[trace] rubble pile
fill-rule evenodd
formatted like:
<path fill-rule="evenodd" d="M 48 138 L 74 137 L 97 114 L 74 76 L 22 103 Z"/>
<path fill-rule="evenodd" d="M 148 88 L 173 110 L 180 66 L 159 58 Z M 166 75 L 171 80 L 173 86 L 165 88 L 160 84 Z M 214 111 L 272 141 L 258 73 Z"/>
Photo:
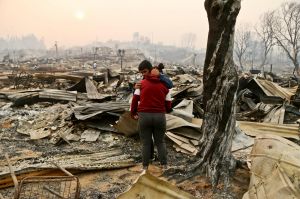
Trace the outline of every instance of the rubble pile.
<path fill-rule="evenodd" d="M 108 49 L 99 49 L 102 53 L 99 57 L 105 57 L 105 61 L 96 61 L 98 67 L 93 69 L 89 57 L 73 58 L 69 60 L 60 60 L 63 67 L 49 68 L 42 64 L 36 69 L 26 67 L 18 69 L 11 73 L 7 71 L 1 71 L 0 78 L 0 140 L 3 144 L 0 148 L 4 153 L 8 153 L 14 166 L 14 170 L 19 180 L 25 176 L 32 176 L 53 171 L 56 167 L 53 162 L 75 173 L 81 173 L 85 171 L 106 170 L 121 168 L 131 168 L 141 161 L 137 121 L 132 119 L 129 112 L 134 83 L 140 78 L 135 65 L 140 59 L 130 57 L 130 52 L 126 60 L 129 65 L 121 70 L 117 65 L 117 57 Z M 258 75 L 242 74 L 236 98 L 236 116 L 237 122 L 235 139 L 233 140 L 232 153 L 237 159 L 248 162 L 251 167 L 251 180 L 249 191 L 243 198 L 252 198 L 253 188 L 259 188 L 260 182 L 277 179 L 283 171 L 279 169 L 270 171 L 275 179 L 256 179 L 252 171 L 257 165 L 255 157 L 258 144 L 265 136 L 269 139 L 275 139 L 284 148 L 299 143 L 299 126 L 297 122 L 300 117 L 299 106 L 300 91 L 294 81 L 287 80 L 274 75 L 267 78 Z M 198 68 L 189 68 L 168 66 L 163 72 L 173 80 L 174 86 L 170 91 L 172 98 L 173 111 L 167 115 L 167 130 L 166 134 L 171 166 L 178 166 L 195 156 L 201 143 L 201 126 L 204 113 L 202 101 L 203 92 L 202 73 Z M 186 198 L 190 198 L 203 196 L 201 190 L 189 191 L 192 195 L 184 193 L 164 183 L 149 174 L 145 174 L 137 183 L 141 183 L 143 179 L 151 184 L 136 185 L 135 192 L 144 186 L 149 187 L 158 181 L 168 188 L 170 193 L 181 194 Z M 8 190 L 13 184 L 10 178 L 11 171 L 4 160 L 0 160 L 0 188 Z M 299 176 L 293 185 L 298 194 Z M 264 157 L 270 158 L 270 155 L 262 155 L 259 162 L 264 162 Z M 115 193 L 119 194 L 125 191 L 124 187 Z M 266 197 L 276 196 L 265 192 Z M 112 195 L 113 188 L 106 193 Z M 294 169 L 300 166 L 296 161 Z M 279 158 L 274 165 L 283 160 Z M 119 197 L 124 198 L 126 193 Z M 129 186 L 131 182 L 123 185 Z M 286 178 L 290 177 L 288 172 Z M 269 172 L 263 175 L 268 176 Z"/>

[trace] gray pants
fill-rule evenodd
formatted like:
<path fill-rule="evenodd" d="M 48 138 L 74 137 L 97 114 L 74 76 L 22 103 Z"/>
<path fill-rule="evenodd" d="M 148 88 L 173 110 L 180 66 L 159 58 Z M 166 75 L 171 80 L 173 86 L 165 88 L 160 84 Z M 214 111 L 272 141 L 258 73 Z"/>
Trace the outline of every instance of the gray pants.
<path fill-rule="evenodd" d="M 151 113 L 139 112 L 139 129 L 140 133 L 139 133 L 142 144 L 142 152 L 143 166 L 148 166 L 150 161 L 151 153 L 152 137 L 153 135 L 155 145 L 156 145 L 158 153 L 158 157 L 160 162 L 163 166 L 167 164 L 167 156 L 166 145 L 164 137 L 165 137 L 166 125 L 166 120 L 165 113 Z"/>

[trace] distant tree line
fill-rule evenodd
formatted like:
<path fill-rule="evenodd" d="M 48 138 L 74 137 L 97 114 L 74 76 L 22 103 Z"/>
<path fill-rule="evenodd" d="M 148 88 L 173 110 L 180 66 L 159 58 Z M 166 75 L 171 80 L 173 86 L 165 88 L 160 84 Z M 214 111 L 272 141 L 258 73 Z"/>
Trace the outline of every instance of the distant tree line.
<path fill-rule="evenodd" d="M 277 56 L 280 52 L 284 54 L 286 59 L 294 69 L 292 73 L 300 75 L 299 63 L 300 55 L 300 3 L 295 1 L 290 1 L 282 4 L 278 9 L 264 13 L 261 17 L 258 25 L 251 30 L 250 26 L 245 24 L 238 26 L 235 34 L 234 49 L 235 60 L 238 65 L 240 70 L 244 70 L 245 66 L 254 65 L 259 69 L 263 68 L 265 65 L 272 64 L 272 60 L 271 56 L 273 51 Z"/>

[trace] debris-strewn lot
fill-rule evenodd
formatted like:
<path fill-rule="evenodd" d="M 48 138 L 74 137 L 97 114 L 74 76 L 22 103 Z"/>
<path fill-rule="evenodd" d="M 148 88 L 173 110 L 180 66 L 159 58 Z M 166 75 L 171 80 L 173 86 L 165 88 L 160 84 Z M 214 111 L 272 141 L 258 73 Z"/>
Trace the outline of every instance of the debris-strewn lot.
<path fill-rule="evenodd" d="M 31 116 L 27 111 L 35 108 L 30 106 L 25 108 L 13 108 L 10 112 L 10 116 L 11 120 L 5 120 L 1 124 L 1 148 L 2 154 L 9 154 L 11 162 L 15 169 L 16 174 L 20 177 L 37 175 L 48 176 L 65 175 L 49 162 L 54 161 L 62 166 L 75 175 L 79 177 L 81 188 L 81 198 L 114 198 L 131 187 L 131 186 L 141 173 L 141 167 L 140 144 L 138 136 L 127 137 L 121 134 L 110 132 L 100 131 L 97 141 L 72 141 L 71 139 L 69 144 L 62 139 L 56 144 L 52 143 L 52 138 L 48 137 L 41 139 L 30 139 L 29 135 L 26 135 L 18 132 L 19 121 L 13 117 Z M 212 194 L 210 185 L 205 178 L 206 177 L 199 177 L 177 184 L 178 187 L 190 193 L 195 196 L 204 198 L 208 195 Z M 1 170 L 0 179 L 1 193 L 5 196 L 12 196 L 14 191 L 12 182 L 4 156 L 5 155 L 1 155 Z M 247 190 L 249 178 L 248 170 L 238 170 L 232 189 L 236 197 L 240 197 Z M 187 165 L 191 155 L 177 152 L 172 147 L 173 143 L 169 139 L 167 143 L 168 149 L 168 157 L 171 166 L 183 166 Z M 160 176 L 164 179 L 162 172 L 156 160 L 150 168 L 150 173 L 156 176 Z M 46 109 L 53 106 L 48 103 L 49 107 L 39 107 L 39 111 L 45 113 L 44 109 Z M 74 124 L 78 129 L 83 128 L 81 124 Z M 173 179 L 172 183 L 176 183 Z"/>
<path fill-rule="evenodd" d="M 205 176 L 197 176 L 182 182 L 164 173 L 155 159 L 147 173 L 141 176 L 140 180 L 136 182 L 141 174 L 141 148 L 138 135 L 137 122 L 131 118 L 128 112 L 134 84 L 140 78 L 135 66 L 141 58 L 131 57 L 126 60 L 132 64 L 120 72 L 112 57 L 109 65 L 94 69 L 87 67 L 83 70 L 70 68 L 66 62 L 60 69 L 43 66 L 36 69 L 25 67 L 17 69 L 2 71 L 0 75 L 0 155 L 0 194 L 9 199 L 16 193 L 28 198 L 48 194 L 39 198 L 66 198 L 75 197 L 78 190 L 81 198 L 115 198 L 125 192 L 129 195 L 138 192 L 137 198 L 146 198 L 147 193 L 158 194 L 159 190 L 148 190 L 152 183 L 161 183 L 162 190 L 169 189 L 181 198 L 224 198 L 222 191 L 225 185 L 221 185 L 214 191 Z M 272 73 L 255 75 L 243 73 L 240 77 L 240 83 L 237 95 L 236 112 L 237 125 L 232 147 L 232 152 L 240 164 L 233 177 L 226 198 L 253 198 L 256 193 L 262 198 L 276 198 L 280 192 L 280 198 L 286 198 L 284 194 L 299 197 L 300 170 L 299 155 L 299 126 L 297 122 L 300 117 L 299 106 L 299 98 L 300 92 L 297 81 L 288 77 L 280 77 Z M 198 151 L 201 140 L 201 126 L 203 114 L 202 103 L 202 73 L 198 68 L 188 67 L 168 66 L 164 72 L 173 80 L 174 86 L 171 90 L 173 101 L 173 112 L 167 115 L 167 129 L 166 136 L 170 169 L 188 167 Z M 64 183 L 62 178 L 56 181 L 41 178 L 41 176 L 64 176 Z M 29 183 L 20 183 L 24 179 L 39 176 L 37 181 Z M 13 172 L 18 177 L 19 189 L 14 189 Z M 59 166 L 72 173 L 74 178 L 68 178 Z M 138 182 L 147 182 L 140 191 Z M 88 61 L 81 60 L 83 65 L 87 65 Z M 78 176 L 80 185 L 75 183 Z M 168 181 L 172 186 L 160 180 Z M 8 154 L 8 160 L 4 157 Z M 12 165 L 10 169 L 8 162 Z"/>

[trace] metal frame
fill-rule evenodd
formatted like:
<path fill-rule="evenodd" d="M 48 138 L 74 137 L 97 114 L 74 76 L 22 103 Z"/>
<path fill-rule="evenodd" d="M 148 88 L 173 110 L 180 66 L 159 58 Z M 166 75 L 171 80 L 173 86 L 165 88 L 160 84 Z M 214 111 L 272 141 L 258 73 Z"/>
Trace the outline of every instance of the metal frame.
<path fill-rule="evenodd" d="M 20 183 L 19 187 L 15 194 L 14 199 L 57 199 L 55 198 L 64 199 L 78 199 L 80 195 L 80 185 L 78 177 L 74 176 L 34 176 L 32 177 L 27 177 L 23 179 Z"/>

